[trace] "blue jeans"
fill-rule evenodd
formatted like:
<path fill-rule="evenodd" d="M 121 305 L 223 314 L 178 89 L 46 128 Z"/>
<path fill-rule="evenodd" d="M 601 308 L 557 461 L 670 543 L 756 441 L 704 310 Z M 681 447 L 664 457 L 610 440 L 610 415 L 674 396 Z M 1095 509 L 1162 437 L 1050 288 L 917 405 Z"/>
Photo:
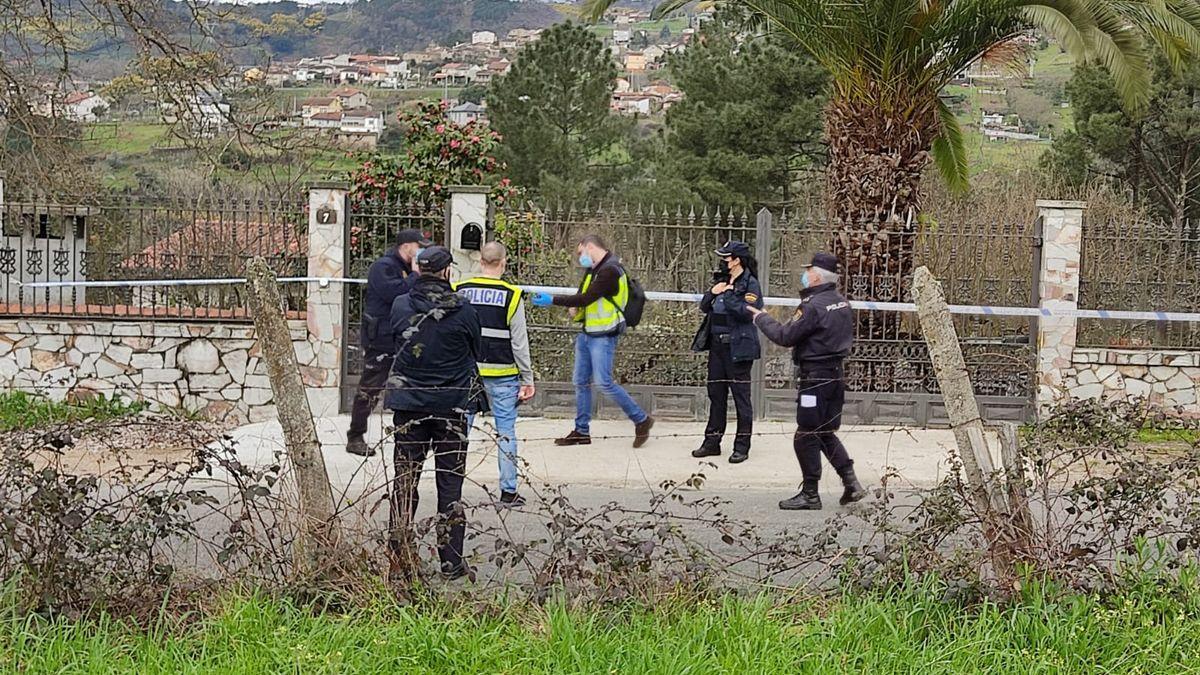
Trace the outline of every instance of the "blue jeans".
<path fill-rule="evenodd" d="M 518 484 L 516 427 L 517 411 L 520 384 L 517 375 L 503 377 L 481 377 L 494 418 L 498 437 L 498 447 L 499 484 L 502 492 L 516 493 Z M 467 420 L 468 430 L 473 424 L 475 415 L 471 414 Z"/>
<path fill-rule="evenodd" d="M 613 380 L 613 363 L 619 336 L 591 336 L 581 332 L 576 338 L 575 349 L 575 366 L 573 380 L 576 391 L 577 414 L 574 429 L 581 434 L 590 434 L 592 399 L 591 384 L 595 384 L 605 396 L 617 404 L 628 418 L 636 424 L 645 421 L 648 416 L 626 391 Z"/>

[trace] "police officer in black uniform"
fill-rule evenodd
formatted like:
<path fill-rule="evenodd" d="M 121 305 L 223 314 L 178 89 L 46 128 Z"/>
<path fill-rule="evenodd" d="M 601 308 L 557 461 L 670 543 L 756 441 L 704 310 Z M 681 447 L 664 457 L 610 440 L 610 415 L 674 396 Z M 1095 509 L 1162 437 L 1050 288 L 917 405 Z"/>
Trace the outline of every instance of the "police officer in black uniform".
<path fill-rule="evenodd" d="M 411 290 L 417 278 L 413 268 L 413 263 L 421 249 L 432 244 L 427 235 L 416 229 L 405 229 L 398 233 L 395 247 L 373 263 L 369 269 L 361 323 L 360 342 L 363 353 L 363 368 L 358 388 L 353 401 L 347 443 L 347 453 L 363 456 L 372 456 L 376 451 L 364 441 L 369 418 L 382 392 L 393 364 L 395 348 L 389 318 L 394 301 Z"/>
<path fill-rule="evenodd" d="M 839 501 L 843 506 L 862 499 L 867 495 L 853 471 L 853 462 L 835 432 L 840 428 L 845 388 L 843 364 L 853 344 L 854 316 L 849 303 L 837 290 L 837 257 L 827 253 L 815 253 L 802 278 L 801 303 L 790 323 L 781 324 L 767 314 L 753 309 L 754 323 L 773 343 L 792 348 L 798 389 L 797 430 L 794 436 L 794 449 L 801 467 L 803 481 L 801 493 L 779 503 L 780 508 L 786 510 L 819 510 L 822 506 L 818 490 L 821 473 L 821 454 L 825 456 L 843 481 L 844 491 Z"/>
<path fill-rule="evenodd" d="M 753 362 L 761 357 L 761 347 L 749 308 L 761 309 L 763 305 L 760 285 L 756 277 L 757 265 L 747 244 L 739 241 L 731 241 L 715 251 L 721 260 L 721 267 L 714 275 L 715 284 L 700 301 L 700 308 L 705 317 L 693 343 L 693 351 L 708 351 L 707 390 L 710 403 L 709 416 L 702 445 L 691 453 L 698 458 L 720 455 L 722 439 L 726 429 L 728 394 L 733 394 L 737 418 L 737 428 L 730 463 L 741 463 L 748 458 L 753 430 L 754 413 L 751 398 L 750 375 Z"/>
<path fill-rule="evenodd" d="M 482 328 L 472 304 L 452 289 L 449 279 L 453 257 L 445 247 L 433 246 L 422 251 L 417 261 L 421 274 L 409 293 L 397 297 L 390 312 L 390 323 L 395 345 L 395 356 L 384 405 L 393 412 L 395 477 L 391 497 L 389 546 L 396 562 L 403 560 L 406 548 L 402 538 L 411 536 L 411 526 L 419 501 L 418 483 L 422 468 L 430 451 L 434 456 L 438 520 L 438 553 L 443 575 L 454 580 L 470 573 L 464 558 L 465 520 L 461 499 L 466 466 L 467 438 L 466 412 L 470 410 L 482 341 Z"/>

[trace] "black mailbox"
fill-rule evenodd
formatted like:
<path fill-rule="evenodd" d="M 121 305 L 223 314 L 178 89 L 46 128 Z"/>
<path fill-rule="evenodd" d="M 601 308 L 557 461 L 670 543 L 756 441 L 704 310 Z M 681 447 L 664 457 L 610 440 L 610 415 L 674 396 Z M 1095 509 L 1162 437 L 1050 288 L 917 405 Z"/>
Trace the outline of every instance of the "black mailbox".
<path fill-rule="evenodd" d="M 478 223 L 472 222 L 465 225 L 461 231 L 460 244 L 462 250 L 473 251 L 480 251 L 484 242 L 484 234 L 483 227 Z"/>

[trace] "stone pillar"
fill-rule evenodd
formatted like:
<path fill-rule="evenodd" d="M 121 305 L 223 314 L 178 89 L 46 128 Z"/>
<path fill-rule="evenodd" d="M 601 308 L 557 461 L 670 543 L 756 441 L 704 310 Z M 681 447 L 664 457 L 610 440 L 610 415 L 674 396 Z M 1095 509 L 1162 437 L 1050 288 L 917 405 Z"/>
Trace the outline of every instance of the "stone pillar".
<path fill-rule="evenodd" d="M 1082 227 L 1085 202 L 1040 200 L 1036 203 L 1043 226 L 1043 242 L 1039 288 L 1039 308 L 1055 310 L 1073 310 L 1078 308 L 1080 276 Z M 1044 316 L 1039 319 L 1037 338 L 1037 407 L 1040 414 L 1065 395 L 1065 377 L 1071 370 L 1077 335 L 1077 321 L 1075 317 L 1059 316 Z"/>
<path fill-rule="evenodd" d="M 316 418 L 337 415 L 339 407 L 343 352 L 344 285 L 340 283 L 323 284 L 308 282 L 306 314 L 308 348 L 298 348 L 301 372 L 312 412 Z M 310 185 L 308 196 L 308 276 L 338 278 L 345 276 L 345 248 L 348 184 L 340 182 L 320 182 Z"/>
<path fill-rule="evenodd" d="M 473 227 L 479 227 L 479 242 L 486 242 L 490 239 L 488 198 L 489 188 L 485 186 L 450 186 L 450 198 L 448 202 L 447 229 L 448 245 L 457 265 L 452 270 L 452 282 L 477 276 L 480 272 L 480 253 L 477 247 L 470 243 L 471 236 L 464 237 L 464 232 Z"/>

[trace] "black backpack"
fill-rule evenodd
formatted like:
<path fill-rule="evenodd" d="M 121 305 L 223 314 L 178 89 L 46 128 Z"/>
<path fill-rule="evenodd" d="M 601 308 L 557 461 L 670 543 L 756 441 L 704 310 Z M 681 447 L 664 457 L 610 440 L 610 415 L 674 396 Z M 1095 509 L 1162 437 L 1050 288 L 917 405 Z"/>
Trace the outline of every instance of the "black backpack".
<path fill-rule="evenodd" d="M 641 321 L 646 302 L 646 297 L 645 292 L 641 284 L 635 279 L 628 277 L 628 289 L 629 293 L 626 307 L 622 310 L 618 308 L 624 317 L 627 327 L 632 328 L 636 327 Z"/>
<path fill-rule="evenodd" d="M 624 267 L 618 263 L 614 262 L 612 264 L 617 265 L 627 280 L 629 295 L 625 308 L 621 309 L 613 296 L 607 298 L 622 315 L 628 328 L 635 328 L 641 321 L 646 302 L 646 297 L 644 289 L 639 281 L 630 277 Z M 580 288 L 582 293 L 582 284 Z"/>

